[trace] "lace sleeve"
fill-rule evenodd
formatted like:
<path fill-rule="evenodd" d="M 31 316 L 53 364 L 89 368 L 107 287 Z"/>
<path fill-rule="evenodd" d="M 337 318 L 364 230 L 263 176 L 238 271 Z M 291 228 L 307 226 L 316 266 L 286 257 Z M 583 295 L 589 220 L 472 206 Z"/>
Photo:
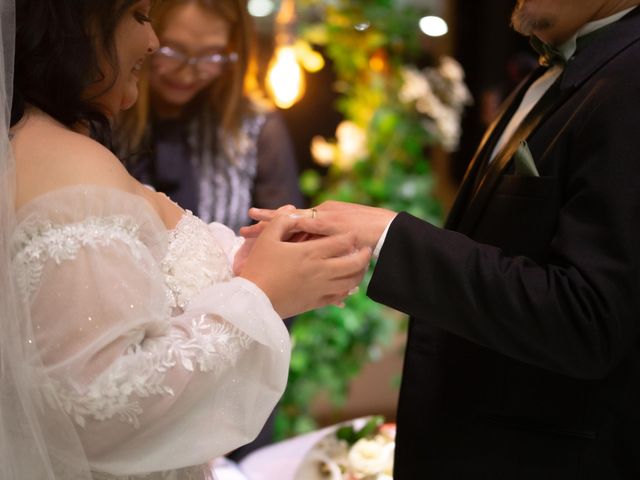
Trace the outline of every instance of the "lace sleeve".
<path fill-rule="evenodd" d="M 74 420 L 93 469 L 120 475 L 172 469 L 206 462 L 254 439 L 279 398 L 286 383 L 290 347 L 287 331 L 262 291 L 242 278 L 231 278 L 208 286 L 195 295 L 184 309 L 172 308 L 161 267 L 133 218 L 117 216 L 90 217 L 67 225 L 41 222 L 23 230 L 14 259 L 14 269 L 20 273 L 20 286 L 31 307 L 34 335 L 28 341 L 36 343 L 44 364 L 41 386 L 49 408 L 62 409 Z"/>

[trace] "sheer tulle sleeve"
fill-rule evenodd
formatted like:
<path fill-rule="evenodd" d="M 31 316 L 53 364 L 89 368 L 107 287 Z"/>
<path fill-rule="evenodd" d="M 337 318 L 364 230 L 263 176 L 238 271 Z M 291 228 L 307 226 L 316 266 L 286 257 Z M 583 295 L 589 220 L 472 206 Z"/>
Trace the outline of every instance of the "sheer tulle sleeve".
<path fill-rule="evenodd" d="M 244 238 L 236 235 L 235 232 L 228 227 L 218 222 L 213 222 L 209 224 L 209 228 L 213 235 L 215 235 L 220 246 L 227 256 L 230 263 L 233 264 L 233 260 L 235 255 L 244 243 Z"/>
<path fill-rule="evenodd" d="M 206 262 L 199 264 L 209 282 L 180 304 L 173 302 L 167 278 L 178 274 L 163 262 L 169 254 L 167 231 L 142 198 L 113 190 L 90 187 L 74 187 L 47 194 L 21 210 L 13 265 L 31 309 L 35 342 L 45 365 L 40 386 L 50 408 L 63 409 L 74 421 L 93 469 L 119 475 L 173 469 L 207 462 L 251 440 L 259 431 L 283 391 L 286 382 L 290 349 L 288 333 L 263 292 L 247 280 L 209 271 Z M 237 244 L 229 238 L 224 256 Z M 173 285 L 174 293 L 179 293 L 180 283 Z"/>

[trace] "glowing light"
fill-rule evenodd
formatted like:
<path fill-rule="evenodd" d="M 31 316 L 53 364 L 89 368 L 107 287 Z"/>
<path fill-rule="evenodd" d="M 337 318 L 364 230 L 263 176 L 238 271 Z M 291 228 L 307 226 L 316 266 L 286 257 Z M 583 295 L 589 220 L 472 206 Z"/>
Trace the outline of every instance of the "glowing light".
<path fill-rule="evenodd" d="M 315 73 L 323 69 L 325 65 L 324 58 L 318 52 L 312 51 L 303 56 L 300 60 L 305 70 L 311 73 Z"/>
<path fill-rule="evenodd" d="M 376 72 L 382 72 L 385 68 L 385 63 L 383 59 L 377 56 L 375 56 L 370 59 L 369 64 L 371 69 Z"/>
<path fill-rule="evenodd" d="M 444 35 L 448 32 L 448 26 L 446 22 L 441 18 L 436 16 L 427 16 L 420 19 L 419 26 L 422 32 L 427 35 L 433 37 L 438 37 Z"/>
<path fill-rule="evenodd" d="M 367 136 L 365 131 L 352 121 L 342 121 L 338 126 L 336 130 L 336 137 L 340 154 L 340 166 L 344 169 L 348 170 L 352 168 L 356 161 L 367 155 Z"/>
<path fill-rule="evenodd" d="M 268 71 L 266 81 L 268 89 L 276 105 L 280 108 L 286 109 L 289 108 L 299 100 L 304 93 L 305 87 L 305 81 L 302 69 L 298 63 L 294 47 L 290 45 L 285 45 L 277 48 Z"/>
<path fill-rule="evenodd" d="M 315 73 L 321 70 L 325 65 L 324 57 L 318 52 L 313 50 L 307 41 L 297 40 L 294 46 L 296 53 L 296 55 L 303 68 L 310 73 Z"/>
<path fill-rule="evenodd" d="M 323 136 L 313 136 L 311 144 L 311 154 L 316 163 L 322 166 L 328 166 L 332 164 L 336 156 L 336 145 L 329 143 Z"/>
<path fill-rule="evenodd" d="M 271 0 L 249 0 L 247 7 L 250 14 L 255 17 L 265 17 L 270 15 L 274 12 L 275 8 L 275 3 Z"/>
<path fill-rule="evenodd" d="M 377 50 L 372 56 L 369 60 L 369 66 L 371 70 L 379 73 L 384 72 L 387 66 L 387 61 L 386 54 L 381 50 Z"/>

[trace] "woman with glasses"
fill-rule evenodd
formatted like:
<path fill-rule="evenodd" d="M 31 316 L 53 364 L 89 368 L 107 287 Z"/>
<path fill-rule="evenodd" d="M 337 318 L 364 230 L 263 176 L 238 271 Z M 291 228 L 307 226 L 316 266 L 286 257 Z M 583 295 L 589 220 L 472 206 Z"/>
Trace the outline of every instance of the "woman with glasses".
<path fill-rule="evenodd" d="M 122 118 L 116 145 L 135 177 L 167 195 L 205 220 L 222 222 L 236 231 L 250 222 L 246 212 L 252 206 L 271 208 L 286 204 L 301 205 L 302 199 L 297 183 L 297 168 L 289 135 L 280 116 L 262 100 L 249 97 L 246 87 L 250 62 L 251 21 L 244 0 L 165 0 L 153 11 L 152 19 L 160 40 L 160 46 L 143 72 L 140 84 L 140 102 Z"/>

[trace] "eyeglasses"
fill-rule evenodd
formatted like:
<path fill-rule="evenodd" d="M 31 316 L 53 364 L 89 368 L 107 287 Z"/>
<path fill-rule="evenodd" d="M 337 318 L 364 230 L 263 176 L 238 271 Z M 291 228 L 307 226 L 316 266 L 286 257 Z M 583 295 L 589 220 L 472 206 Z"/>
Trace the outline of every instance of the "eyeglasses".
<path fill-rule="evenodd" d="M 234 52 L 226 53 L 228 54 L 217 53 L 209 55 L 199 56 L 189 56 L 182 52 L 174 48 L 167 46 L 162 46 L 155 52 L 154 57 L 157 63 L 158 67 L 163 68 L 166 73 L 174 72 L 187 65 L 195 67 L 200 78 L 206 78 L 218 74 L 223 67 L 238 60 L 238 54 Z"/>

